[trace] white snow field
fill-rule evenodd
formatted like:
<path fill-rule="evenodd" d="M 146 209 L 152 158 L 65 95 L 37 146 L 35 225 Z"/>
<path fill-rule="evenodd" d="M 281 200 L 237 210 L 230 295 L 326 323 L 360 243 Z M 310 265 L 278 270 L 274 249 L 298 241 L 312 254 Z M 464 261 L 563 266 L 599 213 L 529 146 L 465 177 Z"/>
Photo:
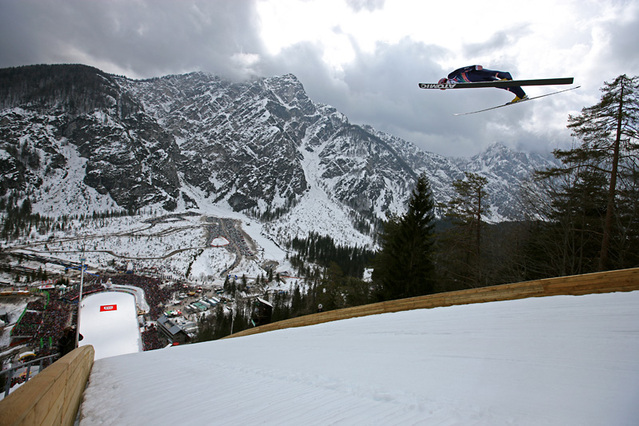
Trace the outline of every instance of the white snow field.
<path fill-rule="evenodd" d="M 100 359 L 95 362 L 81 409 L 81 425 L 197 424 L 236 425 L 257 424 L 280 425 L 408 425 L 639 425 L 639 291 L 627 293 L 548 297 L 383 314 L 235 338 Z"/>
<path fill-rule="evenodd" d="M 112 291 L 90 295 L 83 299 L 80 314 L 80 329 L 83 339 L 79 342 L 79 346 L 93 345 L 95 352 L 95 360 L 120 355 L 138 352 L 142 351 L 142 343 L 137 318 L 137 312 L 135 298 L 132 294 Z"/>

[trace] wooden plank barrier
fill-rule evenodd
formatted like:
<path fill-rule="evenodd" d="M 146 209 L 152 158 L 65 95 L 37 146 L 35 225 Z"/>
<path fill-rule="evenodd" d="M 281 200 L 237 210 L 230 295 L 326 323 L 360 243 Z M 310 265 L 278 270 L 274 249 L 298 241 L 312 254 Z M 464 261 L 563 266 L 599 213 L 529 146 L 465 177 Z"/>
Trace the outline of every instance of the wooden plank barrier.
<path fill-rule="evenodd" d="M 0 402 L 0 425 L 73 425 L 78 411 L 94 360 L 94 347 L 87 344 L 72 351 L 36 375 Z"/>
<path fill-rule="evenodd" d="M 427 309 L 457 305 L 512 300 L 531 297 L 539 297 L 563 295 L 581 295 L 598 293 L 623 292 L 639 290 L 639 268 L 627 269 L 553 278 L 449 292 L 383 302 L 308 315 L 289 319 L 244 330 L 226 337 L 233 338 L 282 329 L 320 324 L 327 322 L 364 316 L 418 309 Z"/>

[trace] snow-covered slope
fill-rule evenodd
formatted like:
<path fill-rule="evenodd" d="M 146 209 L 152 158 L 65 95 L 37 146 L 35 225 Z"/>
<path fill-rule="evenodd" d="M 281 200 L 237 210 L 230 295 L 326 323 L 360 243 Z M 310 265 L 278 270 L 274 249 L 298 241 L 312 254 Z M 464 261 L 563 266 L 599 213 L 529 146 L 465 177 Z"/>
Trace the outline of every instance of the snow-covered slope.
<path fill-rule="evenodd" d="M 550 297 L 385 314 L 237 338 L 101 359 L 95 362 L 82 406 L 81 425 L 195 424 L 352 425 L 424 424 L 431 425 L 636 425 L 639 418 L 639 292 Z"/>
<path fill-rule="evenodd" d="M 51 216 L 119 210 L 207 211 L 217 206 L 271 223 L 274 235 L 305 233 L 315 229 L 305 226 L 296 211 L 321 211 L 325 222 L 337 217 L 340 221 L 330 235 L 338 240 L 347 226 L 357 242 L 367 238 L 361 234 L 392 213 L 402 213 L 417 175 L 427 174 L 437 202 L 445 202 L 453 195 L 452 180 L 463 178 L 465 170 L 487 176 L 493 210 L 488 220 L 518 219 L 516 201 L 519 183 L 534 169 L 548 165 L 549 160 L 537 155 L 516 153 L 498 145 L 471 159 L 452 159 L 422 151 L 409 142 L 366 126 L 354 125 L 334 108 L 311 101 L 298 78 L 290 74 L 236 84 L 202 72 L 139 81 L 111 75 L 90 67 L 76 65 L 22 67 L 0 70 L 0 156 L 3 160 L 0 169 L 0 196 L 16 195 L 21 201 L 29 194 L 35 211 Z"/>
<path fill-rule="evenodd" d="M 93 345 L 95 352 L 95 360 L 99 359 L 124 354 L 139 352 L 143 351 L 143 346 L 137 319 L 137 312 L 134 294 L 119 291 L 108 291 L 90 295 L 83 299 L 82 304 L 80 326 L 80 332 L 83 337 L 78 346 Z"/>

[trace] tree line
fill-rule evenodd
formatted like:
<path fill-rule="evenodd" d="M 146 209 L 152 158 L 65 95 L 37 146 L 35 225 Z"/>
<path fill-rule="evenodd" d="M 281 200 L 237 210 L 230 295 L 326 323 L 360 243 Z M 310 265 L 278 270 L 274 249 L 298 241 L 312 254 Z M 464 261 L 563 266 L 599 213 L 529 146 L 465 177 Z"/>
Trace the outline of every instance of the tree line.
<path fill-rule="evenodd" d="M 375 253 L 371 250 L 361 247 L 353 247 L 336 244 L 332 237 L 321 235 L 315 232 L 311 232 L 306 238 L 295 237 L 286 244 L 288 250 L 295 250 L 296 254 L 289 257 L 291 264 L 295 267 L 305 276 L 312 275 L 311 271 L 305 268 L 306 263 L 316 264 L 322 267 L 327 267 L 333 262 L 339 266 L 342 272 L 350 276 L 358 278 L 362 278 L 364 271 L 371 261 Z"/>
<path fill-rule="evenodd" d="M 528 220 L 522 222 L 488 225 L 482 219 L 489 208 L 486 178 L 467 172 L 464 178 L 453 183 L 457 196 L 447 204 L 446 227 L 436 235 L 427 223 L 432 223 L 432 201 L 426 177 L 420 177 L 405 216 L 389 221 L 383 234 L 382 249 L 376 260 L 373 284 L 384 289 L 385 298 L 394 298 L 511 282 L 639 266 L 639 145 L 638 141 L 639 101 L 639 78 L 622 75 L 603 86 L 601 100 L 595 105 L 582 109 L 581 114 L 568 117 L 568 125 L 576 141 L 571 149 L 553 151 L 561 166 L 536 171 L 521 191 L 521 207 Z M 421 236 L 418 242 L 412 238 L 417 232 Z"/>
<path fill-rule="evenodd" d="M 0 210 L 3 214 L 2 224 L 0 226 L 0 237 L 8 242 L 30 234 L 34 231 L 41 235 L 46 235 L 53 231 L 66 231 L 71 225 L 72 221 L 77 220 L 82 222 L 89 219 L 96 221 L 103 221 L 110 218 L 129 216 L 135 214 L 135 212 L 127 211 L 114 211 L 94 212 L 90 215 L 81 214 L 79 215 L 64 215 L 57 217 L 51 217 L 32 211 L 33 205 L 29 197 L 25 198 L 20 204 L 19 197 L 15 191 L 4 197 L 0 197 Z"/>

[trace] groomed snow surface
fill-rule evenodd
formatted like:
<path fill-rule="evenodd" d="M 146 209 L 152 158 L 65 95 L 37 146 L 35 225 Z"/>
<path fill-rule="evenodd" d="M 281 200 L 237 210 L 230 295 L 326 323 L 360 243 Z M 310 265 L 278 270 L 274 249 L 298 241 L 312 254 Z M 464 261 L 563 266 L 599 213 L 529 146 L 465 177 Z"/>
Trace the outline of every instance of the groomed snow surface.
<path fill-rule="evenodd" d="M 83 298 L 80 314 L 80 332 L 83 337 L 78 346 L 93 345 L 95 352 L 95 360 L 142 351 L 142 343 L 138 324 L 135 297 L 131 294 L 113 291 L 94 294 Z"/>
<path fill-rule="evenodd" d="M 639 425 L 639 291 L 583 296 L 561 296 L 401 312 L 352 319 L 243 337 L 100 359 L 95 362 L 82 406 L 81 425 L 199 424 L 236 425 L 256 424 L 295 425 L 359 424 L 364 425 L 413 424 L 444 425 Z"/>

